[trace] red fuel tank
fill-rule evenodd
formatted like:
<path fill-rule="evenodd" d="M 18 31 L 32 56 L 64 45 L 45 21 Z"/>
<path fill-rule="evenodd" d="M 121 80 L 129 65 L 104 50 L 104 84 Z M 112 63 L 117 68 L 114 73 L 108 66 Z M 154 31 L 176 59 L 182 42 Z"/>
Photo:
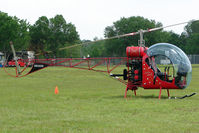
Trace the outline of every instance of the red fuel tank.
<path fill-rule="evenodd" d="M 145 52 L 148 48 L 144 47 L 138 47 L 140 46 L 134 47 L 136 46 L 130 46 L 132 47 L 127 47 L 126 49 L 126 53 L 127 57 L 142 57 L 143 56 Z"/>

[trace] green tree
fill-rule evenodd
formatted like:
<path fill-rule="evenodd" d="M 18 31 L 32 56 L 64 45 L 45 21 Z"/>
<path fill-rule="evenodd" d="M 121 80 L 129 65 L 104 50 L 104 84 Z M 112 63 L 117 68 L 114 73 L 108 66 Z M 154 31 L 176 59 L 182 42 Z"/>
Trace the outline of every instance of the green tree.
<path fill-rule="evenodd" d="M 158 27 L 162 26 L 162 24 L 158 22 L 157 24 L 154 20 L 149 20 L 139 16 L 136 17 L 134 17 L 124 18 L 124 17 L 117 21 L 113 23 L 113 25 L 105 28 L 105 37 L 111 37 L 128 33 L 135 32 L 141 29 L 145 29 L 144 30 L 156 27 Z M 105 47 L 107 56 L 125 56 L 125 51 L 126 47 L 132 45 L 136 46 L 138 45 L 139 35 L 134 36 L 126 37 L 110 40 L 106 41 L 105 43 Z M 146 42 L 145 46 L 149 46 L 160 41 L 160 40 L 166 42 L 168 41 L 168 37 L 169 35 L 165 32 L 159 31 L 155 31 L 157 32 L 153 32 L 144 34 L 144 38 Z M 163 37 L 163 35 L 167 35 L 167 37 Z"/>
<path fill-rule="evenodd" d="M 9 15 L 0 11 L 0 51 L 7 52 L 11 51 L 10 49 L 9 42 L 12 41 L 13 41 L 14 44 L 17 51 L 18 50 L 27 49 L 28 45 L 29 45 L 29 41 L 30 39 L 28 31 L 29 25 L 25 20 L 21 20 L 16 17 L 7 16 Z"/>
<path fill-rule="evenodd" d="M 50 34 L 49 23 L 49 21 L 47 17 L 45 16 L 40 17 L 37 21 L 36 21 L 34 25 L 30 27 L 31 44 L 30 48 L 37 53 L 42 53 L 43 55 L 45 50 L 48 50 L 46 49 Z"/>
<path fill-rule="evenodd" d="M 199 20 L 195 21 L 196 20 L 193 20 L 191 21 L 186 25 L 184 29 L 186 30 L 184 31 L 186 32 L 182 33 L 188 36 L 193 35 L 191 34 L 199 33 Z"/>
<path fill-rule="evenodd" d="M 191 21 L 186 25 L 184 29 L 186 30 L 181 34 L 181 40 L 183 40 L 184 44 L 184 48 L 186 53 L 191 54 L 199 54 L 199 20 L 195 21 L 193 20 Z"/>
<path fill-rule="evenodd" d="M 172 32 L 168 32 L 169 34 L 168 43 L 174 44 L 175 45 L 182 49 L 184 52 L 185 48 L 184 41 L 182 40 L 184 40 L 182 35 L 181 37 L 179 34 L 177 34 Z"/>
<path fill-rule="evenodd" d="M 186 42 L 186 46 L 185 49 L 186 47 L 186 52 L 189 54 L 199 54 L 199 33 L 193 33 L 195 34 L 191 34 L 191 36 L 187 38 Z"/>
<path fill-rule="evenodd" d="M 66 23 L 66 22 L 62 15 L 57 15 L 53 18 L 48 19 L 46 16 L 44 16 L 40 17 L 33 26 L 32 25 L 30 29 L 31 41 L 31 49 L 35 51 L 37 52 L 35 53 L 41 53 L 44 55 L 50 51 L 53 56 L 62 57 L 71 56 L 71 54 L 75 54 L 76 57 L 77 55 L 77 51 L 73 50 L 68 50 L 70 51 L 64 50 L 59 50 L 59 48 L 65 47 L 74 44 L 79 41 L 79 36 L 74 25 L 70 23 Z"/>
<path fill-rule="evenodd" d="M 81 49 L 81 56 L 85 56 L 89 55 L 91 57 L 103 57 L 104 55 L 104 45 L 105 41 L 94 42 L 90 43 L 92 41 L 88 40 L 83 40 L 82 43 L 86 43 L 87 42 L 91 44 L 86 45 L 88 44 L 83 45 Z M 96 37 L 92 40 L 96 41 L 101 40 Z"/>
<path fill-rule="evenodd" d="M 19 28 L 17 32 L 17 37 L 15 41 L 16 41 L 15 48 L 21 51 L 22 50 L 28 50 L 30 45 L 30 40 L 31 38 L 29 32 L 30 24 L 25 20 L 20 20 L 18 19 Z"/>
<path fill-rule="evenodd" d="M 47 48 L 52 51 L 53 51 L 54 54 L 58 56 L 63 56 L 65 55 L 63 51 L 60 52 L 59 49 L 60 48 L 74 44 L 77 42 L 79 42 L 79 36 L 74 25 L 70 23 L 66 23 L 66 22 L 62 15 L 56 15 L 55 17 L 50 19 L 50 23 L 49 25 L 50 31 L 50 35 L 48 44 Z"/>

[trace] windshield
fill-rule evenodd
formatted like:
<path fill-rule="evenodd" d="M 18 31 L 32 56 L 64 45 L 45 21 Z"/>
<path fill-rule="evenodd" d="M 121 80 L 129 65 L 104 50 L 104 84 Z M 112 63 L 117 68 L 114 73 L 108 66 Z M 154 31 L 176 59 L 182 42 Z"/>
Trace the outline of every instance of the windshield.
<path fill-rule="evenodd" d="M 181 49 L 171 44 L 165 43 L 158 43 L 148 48 L 147 53 L 149 57 L 153 57 L 157 58 L 161 56 L 167 57 L 170 61 L 173 66 L 174 70 L 173 76 L 175 79 L 175 83 L 178 87 L 182 89 L 187 87 L 190 83 L 192 74 L 192 69 L 191 64 L 188 57 L 187 56 Z"/>

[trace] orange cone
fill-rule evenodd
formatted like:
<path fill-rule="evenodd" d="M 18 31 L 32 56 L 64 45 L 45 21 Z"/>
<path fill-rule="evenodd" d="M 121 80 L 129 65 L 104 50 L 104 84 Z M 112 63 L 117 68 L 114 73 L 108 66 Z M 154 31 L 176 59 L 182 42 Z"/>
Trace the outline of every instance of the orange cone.
<path fill-rule="evenodd" d="M 55 94 L 58 94 L 59 92 L 57 85 L 55 89 Z"/>

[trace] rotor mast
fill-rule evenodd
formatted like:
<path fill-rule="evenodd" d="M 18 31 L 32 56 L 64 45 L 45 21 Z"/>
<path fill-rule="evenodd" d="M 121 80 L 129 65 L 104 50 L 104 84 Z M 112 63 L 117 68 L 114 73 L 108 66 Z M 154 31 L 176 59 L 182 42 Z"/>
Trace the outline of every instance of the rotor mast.
<path fill-rule="evenodd" d="M 140 35 L 140 40 L 138 40 L 138 46 L 143 47 L 145 46 L 145 40 L 143 38 L 144 30 L 140 29 L 138 32 Z"/>

